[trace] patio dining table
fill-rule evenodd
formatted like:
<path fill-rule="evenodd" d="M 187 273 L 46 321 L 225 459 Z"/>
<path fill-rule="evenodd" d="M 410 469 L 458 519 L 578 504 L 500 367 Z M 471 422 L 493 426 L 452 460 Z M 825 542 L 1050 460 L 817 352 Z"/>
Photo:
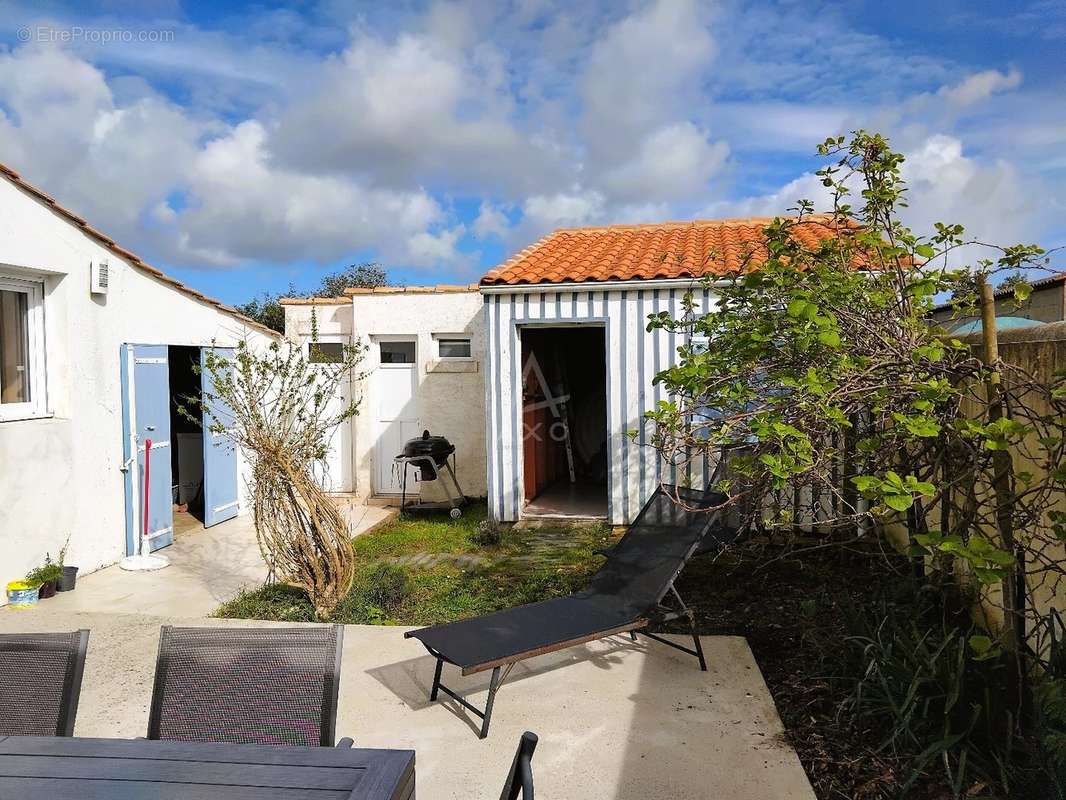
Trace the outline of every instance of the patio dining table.
<path fill-rule="evenodd" d="M 91 738 L 0 736 L 0 799 L 41 797 L 53 800 L 258 800 L 411 800 L 415 797 L 415 752 L 410 750 L 275 746 Z"/>

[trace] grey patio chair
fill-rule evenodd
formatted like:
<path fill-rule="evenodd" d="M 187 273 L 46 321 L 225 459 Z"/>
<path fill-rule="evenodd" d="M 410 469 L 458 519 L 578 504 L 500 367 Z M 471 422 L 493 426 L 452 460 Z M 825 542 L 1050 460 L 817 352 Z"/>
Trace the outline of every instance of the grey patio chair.
<path fill-rule="evenodd" d="M 522 800 L 534 800 L 534 785 L 531 764 L 532 757 L 538 743 L 538 738 L 536 734 L 528 731 L 522 734 L 503 790 L 500 796 L 500 800 L 517 800 L 521 793 Z"/>
<path fill-rule="evenodd" d="M 163 626 L 161 630 L 147 739 L 279 745 L 334 746 L 343 627 L 339 625 L 278 628 L 186 628 Z M 351 739 L 343 739 L 337 746 L 351 747 Z"/>
<path fill-rule="evenodd" d="M 0 735 L 72 736 L 79 702 L 89 631 L 85 629 L 67 633 L 0 634 Z"/>

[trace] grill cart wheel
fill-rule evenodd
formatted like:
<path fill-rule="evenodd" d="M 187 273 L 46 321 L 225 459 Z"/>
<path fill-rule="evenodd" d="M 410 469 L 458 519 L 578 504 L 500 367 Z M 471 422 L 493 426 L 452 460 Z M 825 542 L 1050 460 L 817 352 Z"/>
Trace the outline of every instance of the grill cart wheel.
<path fill-rule="evenodd" d="M 455 507 L 450 510 L 449 514 L 452 519 L 457 519 L 461 517 L 462 512 L 461 508 Z"/>

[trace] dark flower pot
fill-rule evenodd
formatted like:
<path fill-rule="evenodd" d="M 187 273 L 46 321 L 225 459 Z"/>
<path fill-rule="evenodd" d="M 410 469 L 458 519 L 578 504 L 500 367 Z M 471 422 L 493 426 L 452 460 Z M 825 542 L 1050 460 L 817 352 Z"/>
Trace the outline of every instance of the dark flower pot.
<path fill-rule="evenodd" d="M 41 584 L 39 588 L 39 599 L 45 599 L 53 597 L 56 593 L 56 581 L 52 580 L 53 581 L 47 581 Z"/>
<path fill-rule="evenodd" d="M 57 582 L 57 591 L 71 591 L 75 589 L 77 574 L 79 568 L 76 566 L 64 566 L 62 575 Z"/>

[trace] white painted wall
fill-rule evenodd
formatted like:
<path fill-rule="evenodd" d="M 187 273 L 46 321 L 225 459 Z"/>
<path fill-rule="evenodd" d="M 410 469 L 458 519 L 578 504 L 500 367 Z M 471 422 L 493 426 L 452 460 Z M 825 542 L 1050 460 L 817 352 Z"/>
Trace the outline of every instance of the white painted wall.
<path fill-rule="evenodd" d="M 482 298 L 477 290 L 442 292 L 406 291 L 353 294 L 350 306 L 315 305 L 320 336 L 350 333 L 353 341 L 370 345 L 362 370 L 368 374 L 352 388 L 360 400 L 360 412 L 352 421 L 353 436 L 350 440 L 353 479 L 350 490 L 364 497 L 374 492 L 375 444 L 375 405 L 373 372 L 379 367 L 377 343 L 381 337 L 411 336 L 417 339 L 416 354 L 417 388 L 415 394 L 419 430 L 425 428 L 448 437 L 457 448 L 457 472 L 462 489 L 470 496 L 486 495 L 485 387 L 484 382 L 485 344 Z M 471 338 L 472 357 L 470 362 L 438 362 L 434 333 L 467 333 Z M 311 305 L 286 305 L 286 336 L 306 342 L 311 334 Z M 436 483 L 426 484 L 421 498 L 432 501 L 445 498 Z"/>
<path fill-rule="evenodd" d="M 326 299 L 315 305 L 285 306 L 287 338 L 300 343 L 307 356 L 307 345 L 311 339 L 313 312 L 317 326 L 319 341 L 352 344 L 352 305 L 345 299 L 341 305 Z M 341 493 L 354 493 L 356 484 L 353 443 L 354 437 L 354 424 L 341 425 L 334 431 L 328 444 L 329 453 L 325 461 L 316 471 L 316 476 L 326 491 Z M 347 395 L 332 399 L 330 413 L 339 413 L 345 406 L 347 398 L 359 395 L 360 389 L 353 377 L 341 390 Z"/>
<path fill-rule="evenodd" d="M 28 569 L 42 562 L 46 551 L 55 556 L 69 534 L 68 562 L 87 572 L 115 562 L 125 554 L 125 514 L 123 490 L 119 354 L 122 343 L 205 345 L 231 346 L 245 336 L 254 347 L 270 341 L 266 335 L 213 306 L 180 293 L 174 287 L 135 268 L 14 184 L 0 179 L 0 272 L 44 279 L 48 406 L 51 418 L 0 422 L 0 585 L 23 576 Z M 110 292 L 105 296 L 90 295 L 90 262 L 106 258 L 110 266 Z M 247 504 L 244 495 L 246 464 L 239 460 L 242 513 Z"/>

